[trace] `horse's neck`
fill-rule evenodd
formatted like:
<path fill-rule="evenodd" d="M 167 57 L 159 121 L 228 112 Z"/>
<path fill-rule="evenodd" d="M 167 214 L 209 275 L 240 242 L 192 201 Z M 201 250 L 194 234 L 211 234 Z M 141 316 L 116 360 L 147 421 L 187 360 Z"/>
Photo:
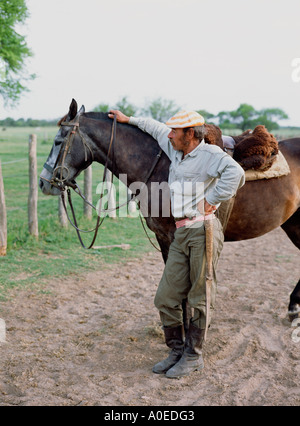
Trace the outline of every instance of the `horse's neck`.
<path fill-rule="evenodd" d="M 93 142 L 94 146 L 94 157 L 96 161 L 104 165 L 107 164 L 108 168 L 118 177 L 125 174 L 128 184 L 138 181 L 143 181 L 148 170 L 151 166 L 152 158 L 156 156 L 153 152 L 157 146 L 154 140 L 149 136 L 134 126 L 117 124 L 116 139 L 109 150 L 111 139 L 113 121 L 103 120 L 93 120 L 86 126 L 85 124 L 87 134 Z M 108 152 L 110 150 L 108 157 Z"/>

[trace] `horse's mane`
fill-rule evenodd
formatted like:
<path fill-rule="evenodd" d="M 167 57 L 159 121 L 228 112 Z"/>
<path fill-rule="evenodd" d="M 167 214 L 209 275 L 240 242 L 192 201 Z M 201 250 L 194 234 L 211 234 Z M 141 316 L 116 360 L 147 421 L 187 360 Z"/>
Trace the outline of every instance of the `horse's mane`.
<path fill-rule="evenodd" d="M 108 117 L 108 113 L 100 112 L 88 112 L 83 114 L 86 118 L 90 118 L 90 119 L 111 121 L 112 120 Z M 57 124 L 58 127 L 60 127 L 63 122 L 67 120 L 68 114 L 67 114 L 59 120 Z"/>
<path fill-rule="evenodd" d="M 68 115 L 67 113 L 65 116 L 64 116 L 58 121 L 57 126 L 60 127 L 63 122 L 67 119 Z"/>

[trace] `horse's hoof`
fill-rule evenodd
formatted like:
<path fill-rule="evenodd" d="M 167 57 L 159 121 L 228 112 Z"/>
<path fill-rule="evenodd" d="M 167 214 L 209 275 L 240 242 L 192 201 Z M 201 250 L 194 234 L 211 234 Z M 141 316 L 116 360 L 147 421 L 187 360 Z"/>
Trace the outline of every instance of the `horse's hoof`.
<path fill-rule="evenodd" d="M 293 308 L 288 311 L 288 316 L 291 323 L 294 319 L 295 319 L 300 317 L 300 305 L 297 304 L 293 306 Z"/>

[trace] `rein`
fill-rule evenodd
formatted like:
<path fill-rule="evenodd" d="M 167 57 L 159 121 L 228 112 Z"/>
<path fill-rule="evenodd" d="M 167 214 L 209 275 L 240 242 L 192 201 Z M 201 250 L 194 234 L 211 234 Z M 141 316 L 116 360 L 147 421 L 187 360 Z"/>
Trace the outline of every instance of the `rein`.
<path fill-rule="evenodd" d="M 77 132 L 80 136 L 85 150 L 85 161 L 87 161 L 87 148 L 92 155 L 92 160 L 94 160 L 94 156 L 92 150 L 80 130 L 79 121 L 75 123 L 63 122 L 62 121 L 61 126 L 70 126 L 71 128 L 64 140 L 65 144 L 64 149 L 62 147 L 55 164 L 53 168 L 46 163 L 43 167 L 53 174 L 50 181 L 44 178 L 42 178 L 61 191 L 60 197 L 61 195 L 62 204 L 69 222 L 75 228 L 80 243 L 83 248 L 88 250 L 92 248 L 95 242 L 100 228 L 105 218 L 100 216 L 102 212 L 106 212 L 117 210 L 135 200 L 137 196 L 133 194 L 128 201 L 112 209 L 102 209 L 103 190 L 108 168 L 108 162 L 111 155 L 112 164 L 114 165 L 114 149 L 116 138 L 117 121 L 115 116 L 113 121 L 111 137 L 104 169 L 102 181 L 102 187 L 100 197 L 100 205 L 98 209 L 85 198 L 76 182 L 74 183 L 67 180 L 70 174 L 69 170 L 65 165 L 65 160 L 68 153 L 70 152 L 74 138 Z M 84 202 L 97 211 L 97 220 L 95 228 L 88 231 L 79 229 L 71 196 L 70 186 L 84 201 Z M 143 184 L 143 188 L 147 184 L 162 154 L 161 148 Z M 83 242 L 80 233 L 90 233 L 95 232 L 91 243 L 87 248 Z M 73 222 L 68 213 L 64 193 L 67 187 L 67 192 L 68 200 L 72 214 Z M 142 225 L 147 237 L 152 245 L 159 251 L 162 251 L 156 247 L 151 240 L 148 234 L 140 214 L 140 217 Z M 111 170 L 112 174 L 112 179 L 109 196 L 110 198 L 113 182 L 114 170 Z M 67 170 L 67 177 L 63 177 L 63 171 Z M 60 170 L 59 177 L 56 176 Z M 61 163 L 58 165 L 61 157 Z"/>
<path fill-rule="evenodd" d="M 116 128 L 117 124 L 116 117 L 114 117 L 111 136 L 105 165 L 104 170 L 102 182 L 102 188 L 100 196 L 100 204 L 99 211 L 97 211 L 97 220 L 96 225 L 94 229 L 90 231 L 86 231 L 79 229 L 71 196 L 71 192 L 69 188 L 67 190 L 68 197 L 68 201 L 70 206 L 73 218 L 73 223 L 70 219 L 67 209 L 65 201 L 64 193 L 64 189 L 61 190 L 61 197 L 62 203 L 68 219 L 70 223 L 75 229 L 77 233 L 78 238 L 82 247 L 88 250 L 92 248 L 96 240 L 98 233 L 99 229 L 104 221 L 105 217 L 101 218 L 101 212 L 104 182 L 105 182 L 108 168 L 108 164 L 110 153 L 114 145 L 116 137 Z M 72 135 L 75 135 L 77 129 L 83 141 L 82 135 L 79 128 L 79 122 L 78 122 L 71 132 L 68 138 L 69 144 L 67 142 L 63 155 L 63 161 L 62 166 L 58 166 L 57 169 L 61 168 L 61 175 L 64 168 L 65 168 L 64 163 L 66 157 L 66 153 L 68 149 L 67 146 L 72 144 Z M 82 239 L 80 233 L 90 233 L 94 231 L 94 235 L 91 243 L 88 247 L 84 244 Z M 79 192 L 76 192 L 73 186 L 74 191 L 80 195 L 84 200 L 84 201 L 97 210 L 95 206 L 88 202 L 82 194 L 77 184 L 75 185 Z M 60 125 L 69 125 L 69 123 L 64 123 L 64 122 Z M 61 180 L 60 182 L 67 182 L 66 178 L 64 181 Z M 87 145 L 90 150 L 91 152 L 91 148 Z M 85 158 L 87 162 L 87 157 L 85 157 Z M 85 154 L 86 156 L 86 149 Z"/>

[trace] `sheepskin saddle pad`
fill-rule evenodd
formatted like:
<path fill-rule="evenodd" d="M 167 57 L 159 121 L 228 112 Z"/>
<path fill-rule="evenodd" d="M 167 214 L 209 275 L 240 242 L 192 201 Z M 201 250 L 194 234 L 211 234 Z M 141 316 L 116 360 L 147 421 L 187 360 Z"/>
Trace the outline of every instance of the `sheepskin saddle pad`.
<path fill-rule="evenodd" d="M 289 174 L 290 170 L 288 164 L 283 155 L 279 150 L 278 142 L 272 134 L 268 132 L 265 126 L 261 125 L 256 126 L 254 130 L 248 130 L 238 136 L 226 136 L 222 135 L 221 131 L 216 125 L 206 125 L 207 134 L 205 138 L 205 143 L 215 144 L 219 146 L 227 152 L 244 168 L 247 180 L 270 179 L 270 178 L 283 176 Z"/>
<path fill-rule="evenodd" d="M 266 127 L 262 125 L 257 125 L 253 131 L 248 130 L 238 136 L 233 136 L 235 143 L 233 157 L 245 170 L 249 170 L 249 169 L 265 171 L 271 167 L 279 151 L 278 147 L 278 143 L 275 137 L 267 131 Z"/>
<path fill-rule="evenodd" d="M 244 168 L 247 180 L 269 179 L 275 177 L 279 177 L 290 173 L 289 167 L 282 153 L 279 151 L 278 142 L 274 136 L 262 125 L 257 125 L 253 131 L 249 130 L 245 131 L 242 135 L 233 137 L 235 143 L 233 155 L 233 158 Z"/>

